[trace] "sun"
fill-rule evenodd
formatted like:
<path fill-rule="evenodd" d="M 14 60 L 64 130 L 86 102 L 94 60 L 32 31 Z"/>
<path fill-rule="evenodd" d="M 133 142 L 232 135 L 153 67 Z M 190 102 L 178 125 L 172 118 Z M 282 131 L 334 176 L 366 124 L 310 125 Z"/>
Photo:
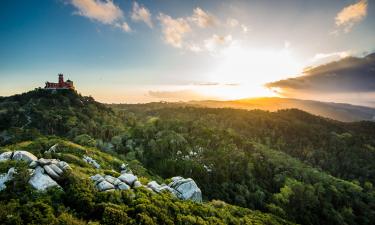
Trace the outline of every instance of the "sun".
<path fill-rule="evenodd" d="M 280 50 L 268 49 L 247 48 L 240 45 L 233 45 L 223 50 L 220 54 L 220 59 L 216 69 L 209 74 L 209 79 L 213 82 L 219 83 L 222 85 L 206 88 L 200 91 L 207 95 L 214 96 L 224 99 L 234 99 L 252 97 L 273 96 L 278 95 L 273 91 L 264 87 L 266 83 L 283 79 L 294 76 L 300 73 L 303 67 L 293 55 L 290 49 L 285 47 Z"/>

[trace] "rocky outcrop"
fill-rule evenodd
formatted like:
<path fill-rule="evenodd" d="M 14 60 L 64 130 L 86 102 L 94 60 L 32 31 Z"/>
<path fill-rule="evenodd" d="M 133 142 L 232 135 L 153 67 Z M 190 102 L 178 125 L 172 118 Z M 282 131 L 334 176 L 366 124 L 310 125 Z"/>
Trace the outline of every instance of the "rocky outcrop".
<path fill-rule="evenodd" d="M 133 186 L 134 182 L 138 180 L 137 176 L 134 175 L 129 173 L 125 173 L 121 174 L 118 178 L 119 179 L 127 184 L 131 186 Z"/>
<path fill-rule="evenodd" d="M 36 156 L 29 152 L 25 151 L 15 151 L 13 154 L 12 159 L 15 160 L 22 160 L 27 162 L 30 163 L 34 161 L 36 161 L 39 159 Z"/>
<path fill-rule="evenodd" d="M 189 178 L 185 179 L 181 177 L 173 177 L 171 182 L 168 186 L 172 188 L 177 192 L 176 196 L 181 199 L 184 200 L 191 200 L 197 202 L 202 202 L 202 193 L 201 191 L 193 179 Z"/>
<path fill-rule="evenodd" d="M 55 159 L 46 159 L 42 158 L 38 159 L 36 156 L 29 152 L 25 151 L 16 151 L 14 152 L 5 152 L 0 155 L 0 161 L 9 160 L 21 160 L 29 163 L 31 177 L 29 181 L 29 184 L 36 189 L 43 191 L 51 187 L 59 186 L 55 180 L 60 180 L 64 173 L 71 169 L 68 163 Z M 7 174 L 0 174 L 0 191 L 5 189 L 5 182 L 9 181 L 14 173 L 14 168 L 11 168 Z"/>
<path fill-rule="evenodd" d="M 39 166 L 33 171 L 33 172 L 29 182 L 30 185 L 37 190 L 42 191 L 52 187 L 60 187 L 55 180 L 54 180 L 48 175 L 43 172 L 45 172 L 43 168 Z"/>
<path fill-rule="evenodd" d="M 171 188 L 165 184 L 163 184 L 159 185 L 156 181 L 152 181 L 147 184 L 147 187 L 154 191 L 154 192 L 159 193 L 166 191 L 168 191 L 175 195 L 177 194 L 174 189 Z"/>
<path fill-rule="evenodd" d="M 118 178 L 108 175 L 103 176 L 99 174 L 97 174 L 93 176 L 90 179 L 94 181 L 96 188 L 100 191 L 117 190 L 115 189 L 122 190 L 128 190 L 132 188 L 126 183 L 119 179 L 120 177 Z"/>
<path fill-rule="evenodd" d="M 13 179 L 13 176 L 16 172 L 15 168 L 13 167 L 9 169 L 7 173 L 1 174 L 0 175 L 0 191 L 4 190 L 6 187 L 5 183 L 10 180 Z"/>
<path fill-rule="evenodd" d="M 84 155 L 83 158 L 83 160 L 93 166 L 94 168 L 99 169 L 100 169 L 100 166 L 95 160 L 88 156 Z"/>
<path fill-rule="evenodd" d="M 0 154 L 0 162 L 3 161 L 10 160 L 12 156 L 13 152 L 7 151 L 8 152 L 4 152 Z"/>
<path fill-rule="evenodd" d="M 172 181 L 169 185 L 163 184 L 159 184 L 155 181 L 150 181 L 145 187 L 138 179 L 138 177 L 133 174 L 129 173 L 123 173 L 117 178 L 108 175 L 104 176 L 97 174 L 91 177 L 91 179 L 94 183 L 96 187 L 99 191 L 127 190 L 134 188 L 138 188 L 143 187 L 151 191 L 156 193 L 169 192 L 178 198 L 182 200 L 191 200 L 200 203 L 202 202 L 202 195 L 201 191 L 193 179 L 189 178 L 186 179 L 182 177 L 173 177 Z M 126 169 L 122 167 L 121 169 Z"/>

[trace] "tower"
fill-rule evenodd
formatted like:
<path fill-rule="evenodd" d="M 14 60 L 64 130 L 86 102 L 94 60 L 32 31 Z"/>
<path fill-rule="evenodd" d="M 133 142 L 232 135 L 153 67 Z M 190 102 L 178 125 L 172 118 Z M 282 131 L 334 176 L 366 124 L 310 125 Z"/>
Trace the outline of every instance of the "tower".
<path fill-rule="evenodd" d="M 63 86 L 64 84 L 64 79 L 63 74 L 61 74 L 57 75 L 59 76 L 58 82 L 60 86 Z"/>

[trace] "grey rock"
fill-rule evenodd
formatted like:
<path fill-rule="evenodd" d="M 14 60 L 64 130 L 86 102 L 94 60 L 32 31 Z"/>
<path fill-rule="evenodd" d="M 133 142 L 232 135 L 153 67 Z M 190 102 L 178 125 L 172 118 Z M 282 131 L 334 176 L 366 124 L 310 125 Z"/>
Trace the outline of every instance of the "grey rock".
<path fill-rule="evenodd" d="M 13 176 L 16 172 L 15 168 L 13 167 L 9 169 L 7 173 L 0 174 L 0 191 L 4 190 L 6 187 L 5 183 L 13 179 Z"/>
<path fill-rule="evenodd" d="M 44 169 L 47 174 L 51 177 L 55 179 L 60 179 L 60 176 L 48 165 L 46 165 L 42 167 L 44 168 Z"/>
<path fill-rule="evenodd" d="M 23 160 L 29 163 L 31 163 L 32 161 L 36 161 L 39 159 L 36 156 L 29 152 L 25 151 L 15 151 L 13 155 L 13 160 Z"/>
<path fill-rule="evenodd" d="M 39 165 L 37 161 L 32 161 L 29 165 L 29 167 L 34 169 L 35 168 Z"/>
<path fill-rule="evenodd" d="M 117 185 L 122 181 L 117 178 L 113 177 L 109 175 L 106 175 L 104 178 L 105 180 L 114 185 Z"/>
<path fill-rule="evenodd" d="M 94 168 L 99 169 L 100 167 L 100 166 L 95 160 L 88 156 L 84 155 L 83 158 L 83 160 L 93 166 Z"/>
<path fill-rule="evenodd" d="M 122 174 L 117 178 L 126 183 L 127 183 L 127 184 L 132 186 L 135 181 L 138 180 L 137 176 L 133 175 L 134 174 L 132 174 L 126 173 Z"/>
<path fill-rule="evenodd" d="M 115 186 L 114 185 L 110 183 L 105 180 L 97 184 L 97 187 L 99 191 L 105 191 L 111 189 L 115 189 Z"/>
<path fill-rule="evenodd" d="M 184 200 L 191 200 L 197 202 L 202 202 L 202 193 L 201 191 L 193 179 L 189 178 L 185 179 L 181 177 L 174 177 L 169 185 L 172 188 L 176 191 L 176 196 L 181 199 Z"/>
<path fill-rule="evenodd" d="M 35 170 L 32 176 L 29 181 L 29 184 L 34 188 L 38 190 L 43 191 L 49 188 L 54 187 L 60 187 L 51 177 L 45 174 L 44 175 L 44 170 L 42 167 L 38 166 Z"/>
<path fill-rule="evenodd" d="M 53 145 L 52 148 L 51 146 L 47 152 L 51 152 L 49 153 L 53 152 L 56 152 L 57 150 L 58 144 Z"/>
<path fill-rule="evenodd" d="M 160 192 L 160 187 L 161 187 L 156 181 L 152 181 L 148 183 L 147 186 L 149 188 L 154 191 L 158 193 Z"/>
<path fill-rule="evenodd" d="M 63 161 L 59 161 L 57 164 L 57 165 L 60 169 L 64 171 L 71 170 L 71 168 L 67 162 Z"/>
<path fill-rule="evenodd" d="M 5 152 L 4 152 L 0 154 L 0 162 L 3 161 L 10 160 L 12 156 L 13 152 L 9 151 Z"/>
<path fill-rule="evenodd" d="M 38 162 L 41 166 L 53 164 L 57 164 L 59 161 L 55 159 L 48 159 L 40 158 L 38 161 Z"/>
<path fill-rule="evenodd" d="M 143 186 L 140 181 L 139 182 L 138 180 L 134 182 L 133 186 L 134 188 L 138 188 Z"/>
<path fill-rule="evenodd" d="M 119 190 L 129 190 L 130 188 L 126 183 L 122 182 L 120 182 L 117 187 L 118 187 Z"/>
<path fill-rule="evenodd" d="M 48 166 L 54 171 L 54 172 L 60 176 L 62 176 L 64 172 L 64 171 L 59 168 L 56 164 L 52 164 Z"/>
<path fill-rule="evenodd" d="M 100 174 L 96 174 L 96 175 L 90 177 L 91 180 L 96 181 L 101 180 L 99 179 L 104 179 Z"/>

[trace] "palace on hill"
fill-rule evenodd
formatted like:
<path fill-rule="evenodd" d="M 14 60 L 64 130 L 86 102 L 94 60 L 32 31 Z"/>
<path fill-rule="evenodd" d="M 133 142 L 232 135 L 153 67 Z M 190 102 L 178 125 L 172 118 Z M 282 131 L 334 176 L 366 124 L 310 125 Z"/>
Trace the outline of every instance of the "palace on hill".
<path fill-rule="evenodd" d="M 59 78 L 58 79 L 58 83 L 46 82 L 45 89 L 57 90 L 58 89 L 69 89 L 74 90 L 75 88 L 73 83 L 74 82 L 70 80 L 64 81 L 64 75 L 62 74 L 58 74 Z"/>

